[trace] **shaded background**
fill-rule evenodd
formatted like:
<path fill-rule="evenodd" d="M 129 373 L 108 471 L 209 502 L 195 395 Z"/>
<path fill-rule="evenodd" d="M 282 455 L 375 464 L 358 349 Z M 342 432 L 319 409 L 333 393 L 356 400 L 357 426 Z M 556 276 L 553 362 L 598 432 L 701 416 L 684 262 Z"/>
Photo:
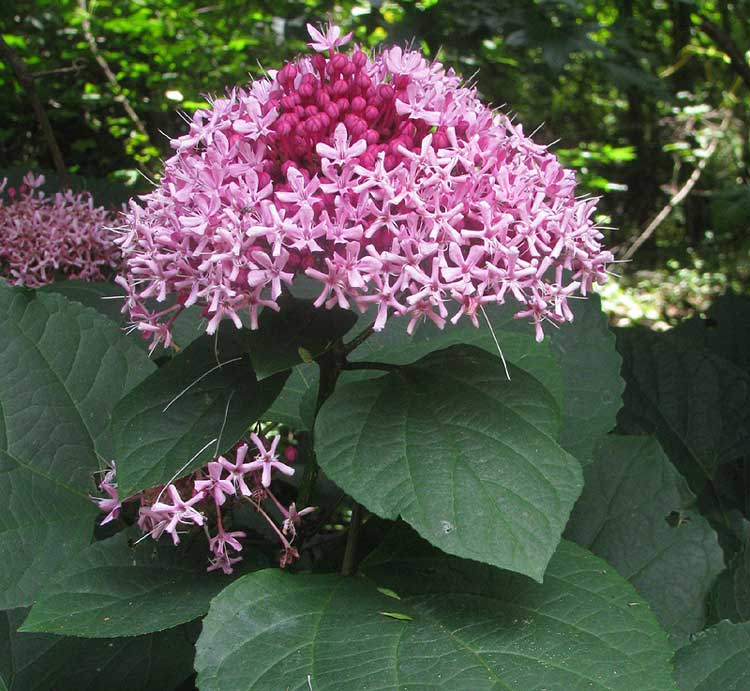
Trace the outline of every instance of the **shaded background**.
<path fill-rule="evenodd" d="M 695 310 L 705 309 L 712 296 L 727 289 L 746 290 L 750 277 L 750 81 L 750 1 L 726 2 L 663 0 L 446 0 L 350 2 L 305 1 L 243 2 L 236 0 L 38 0 L 0 3 L 0 27 L 7 46 L 24 61 L 59 142 L 66 168 L 103 203 L 115 203 L 147 188 L 169 150 L 167 138 L 186 130 L 181 116 L 206 105 L 205 99 L 281 63 L 304 49 L 307 21 L 336 20 L 366 46 L 409 42 L 475 80 L 484 99 L 513 113 L 538 140 L 551 144 L 566 164 L 578 168 L 581 192 L 602 194 L 600 222 L 611 227 L 609 243 L 633 261 L 616 268 L 623 276 L 604 290 L 605 304 L 618 324 L 637 320 L 663 328 Z M 49 151 L 31 108 L 29 96 L 5 61 L 0 61 L 0 173 L 15 181 L 23 169 L 55 169 Z"/>

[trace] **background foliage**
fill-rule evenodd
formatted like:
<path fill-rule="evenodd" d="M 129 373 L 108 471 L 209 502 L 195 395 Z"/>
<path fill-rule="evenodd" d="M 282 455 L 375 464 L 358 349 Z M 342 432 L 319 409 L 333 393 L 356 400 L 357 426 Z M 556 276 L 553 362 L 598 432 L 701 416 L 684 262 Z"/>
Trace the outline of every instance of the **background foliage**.
<path fill-rule="evenodd" d="M 750 207 L 750 69 L 745 55 L 750 46 L 750 2 L 701 0 L 391 0 L 330 2 L 326 0 L 263 2 L 171 0 L 22 0 L 0 7 L 3 36 L 28 65 L 59 138 L 69 170 L 91 181 L 105 177 L 136 190 L 149 186 L 137 170 L 154 177 L 168 151 L 167 138 L 184 130 L 179 111 L 189 114 L 215 94 L 279 64 L 303 48 L 306 22 L 331 17 L 354 31 L 358 40 L 367 45 L 415 40 L 424 51 L 451 64 L 468 77 L 479 71 L 478 85 L 485 99 L 516 113 L 529 131 L 539 127 L 538 139 L 555 144 L 559 156 L 579 170 L 584 191 L 603 195 L 601 214 L 616 227 L 612 240 L 624 250 L 702 165 L 699 181 L 638 252 L 638 265 L 625 271 L 639 289 L 626 295 L 613 286 L 606 299 L 621 314 L 650 321 L 673 321 L 728 283 L 739 289 L 750 277 L 748 214 Z M 6 65 L 0 61 L 0 169 L 21 166 L 52 168 L 48 150 L 29 111 L 28 100 Z M 670 290 L 658 290 L 668 261 Z M 128 190 L 113 195 L 110 187 L 107 197 L 127 198 Z"/>

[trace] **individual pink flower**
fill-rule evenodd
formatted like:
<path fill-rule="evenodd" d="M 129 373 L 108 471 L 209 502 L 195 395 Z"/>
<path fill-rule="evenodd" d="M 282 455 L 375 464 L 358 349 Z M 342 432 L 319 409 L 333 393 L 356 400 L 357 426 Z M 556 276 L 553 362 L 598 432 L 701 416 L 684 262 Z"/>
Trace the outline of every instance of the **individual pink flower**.
<path fill-rule="evenodd" d="M 227 473 L 227 479 L 231 481 L 237 492 L 244 496 L 251 496 L 252 493 L 245 480 L 245 476 L 252 471 L 249 463 L 244 462 L 249 448 L 247 444 L 242 444 L 236 448 L 235 463 L 232 463 L 224 457 L 219 457 L 218 462 Z"/>
<path fill-rule="evenodd" d="M 195 493 L 189 500 L 183 500 L 174 484 L 168 484 L 167 489 L 171 503 L 157 501 L 151 507 L 151 511 L 166 517 L 166 524 L 162 530 L 170 534 L 175 545 L 180 542 L 177 530 L 179 525 L 188 524 L 203 525 L 205 517 L 193 507 L 205 498 L 202 492 Z"/>
<path fill-rule="evenodd" d="M 255 460 L 248 465 L 249 471 L 255 471 L 260 470 L 262 474 L 261 485 L 266 488 L 270 487 L 272 471 L 277 470 L 285 475 L 290 476 L 294 474 L 295 470 L 281 461 L 276 453 L 277 448 L 280 440 L 280 436 L 273 437 L 269 449 L 266 449 L 264 443 L 257 434 L 253 433 L 251 439 L 255 445 L 259 453 L 255 456 Z"/>
<path fill-rule="evenodd" d="M 211 560 L 207 569 L 209 572 L 221 569 L 225 575 L 229 575 L 233 573 L 233 566 L 238 562 L 242 561 L 242 557 L 230 557 L 228 554 L 224 553 L 219 556 Z"/>
<path fill-rule="evenodd" d="M 310 35 L 313 40 L 307 44 L 314 50 L 320 52 L 327 52 L 334 51 L 339 47 L 348 43 L 351 39 L 353 34 L 351 32 L 341 37 L 341 28 L 335 25 L 329 25 L 326 29 L 326 33 L 324 34 L 313 26 L 308 23 L 307 28 Z"/>
<path fill-rule="evenodd" d="M 207 464 L 208 474 L 208 478 L 201 480 L 195 480 L 194 485 L 195 491 L 212 497 L 217 505 L 220 506 L 224 504 L 226 500 L 226 495 L 230 495 L 235 494 L 235 487 L 231 479 L 222 478 L 224 468 L 220 461 L 214 461 Z"/>

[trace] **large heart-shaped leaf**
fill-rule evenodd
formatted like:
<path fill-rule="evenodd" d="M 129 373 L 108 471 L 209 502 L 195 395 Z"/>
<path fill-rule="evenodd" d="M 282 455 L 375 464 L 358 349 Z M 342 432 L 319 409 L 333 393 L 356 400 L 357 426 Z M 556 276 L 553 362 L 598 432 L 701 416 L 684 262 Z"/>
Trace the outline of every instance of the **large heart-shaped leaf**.
<path fill-rule="evenodd" d="M 424 538 L 448 552 L 524 573 L 540 581 L 582 485 L 580 464 L 554 441 L 558 430 L 558 413 L 552 396 L 530 374 L 513 367 L 509 382 L 497 357 L 471 346 L 458 346 L 439 351 L 377 379 L 341 385 L 322 407 L 315 427 L 316 453 L 321 467 L 334 482 L 376 514 L 388 518 L 404 517 Z"/>
<path fill-rule="evenodd" d="M 234 444 L 254 421 L 266 411 L 281 390 L 287 375 L 282 373 L 258 383 L 250 365 L 246 334 L 225 323 L 216 337 L 202 336 L 128 394 L 115 408 L 113 424 L 119 488 L 122 496 L 129 496 L 142 489 L 167 482 L 175 477 L 188 474 Z"/>
<path fill-rule="evenodd" d="M 750 376 L 750 349 L 747 345 L 750 341 L 750 296 L 728 292 L 713 303 L 704 315 L 697 316 L 683 322 L 675 328 L 675 333 L 686 340 L 691 340 L 703 346 L 712 352 L 732 362 Z"/>
<path fill-rule="evenodd" d="M 648 608 L 625 581 L 603 562 L 576 546 L 564 542 L 550 564 L 544 586 L 527 578 L 450 557 L 401 535 L 398 554 L 363 566 L 369 578 L 346 578 L 333 575 L 290 575 L 277 570 L 264 570 L 238 580 L 214 599 L 197 645 L 196 666 L 200 691 L 278 691 L 322 691 L 401 690 L 410 688 L 539 691 L 546 689 L 675 689 L 671 680 L 670 649 Z"/>
<path fill-rule="evenodd" d="M 609 327 L 606 315 L 602 312 L 599 296 L 593 295 L 585 300 L 575 300 L 571 306 L 575 316 L 574 321 L 552 331 L 550 338 L 552 353 L 560 368 L 563 377 L 564 393 L 560 442 L 563 447 L 583 462 L 588 462 L 599 439 L 615 427 L 625 385 L 620 375 L 621 358 L 615 347 L 615 336 Z"/>
<path fill-rule="evenodd" d="M 747 662 L 750 657 L 750 623 L 736 624 L 725 621 L 696 635 L 691 642 L 678 650 L 674 657 L 675 675 L 680 691 L 746 691 L 750 686 L 750 667 Z"/>
<path fill-rule="evenodd" d="M 25 632 L 42 632 L 96 638 L 142 635 L 170 628 L 193 620 L 205 614 L 211 599 L 228 584 L 229 578 L 206 572 L 206 549 L 176 548 L 169 543 L 155 546 L 149 541 L 130 546 L 127 533 L 121 533 L 109 539 L 96 543 L 78 554 L 74 562 L 59 576 L 49 581 L 39 594 L 21 630 Z"/>
<path fill-rule="evenodd" d="M 162 691 L 175 689 L 192 674 L 196 626 L 191 624 L 159 633 L 129 638 L 103 639 L 94 640 L 43 634 L 16 633 L 25 615 L 24 609 L 0 613 L 0 679 L 4 680 L 8 691 Z"/>
<path fill-rule="evenodd" d="M 648 601 L 663 627 L 672 634 L 685 636 L 703 628 L 705 621 L 705 599 L 713 581 L 723 568 L 723 556 L 716 533 L 702 516 L 692 509 L 695 499 L 685 482 L 666 457 L 656 440 L 650 437 L 608 436 L 596 449 L 593 463 L 584 469 L 584 490 L 575 507 L 565 534 L 612 564 Z"/>
<path fill-rule="evenodd" d="M 618 427 L 622 432 L 638 434 L 654 434 L 671 460 L 683 474 L 696 494 L 712 479 L 718 466 L 750 452 L 750 377 L 732 363 L 672 334 L 657 334 L 641 329 L 617 329 L 617 347 L 623 357 L 623 375 L 627 384 L 624 396 L 624 406 L 618 417 Z"/>
<path fill-rule="evenodd" d="M 30 603 L 39 587 L 90 540 L 95 508 L 87 496 L 93 488 L 91 474 L 113 455 L 109 427 L 113 407 L 119 398 L 153 370 L 153 366 L 137 348 L 121 339 L 115 324 L 92 310 L 58 296 L 0 286 L 0 514 L 0 606 L 5 609 Z"/>

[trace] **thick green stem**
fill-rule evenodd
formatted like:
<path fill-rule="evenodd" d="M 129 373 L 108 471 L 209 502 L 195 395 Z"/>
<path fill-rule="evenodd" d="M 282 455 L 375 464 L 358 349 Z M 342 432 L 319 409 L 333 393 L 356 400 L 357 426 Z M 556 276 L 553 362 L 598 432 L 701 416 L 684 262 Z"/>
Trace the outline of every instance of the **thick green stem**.
<path fill-rule="evenodd" d="M 349 528 L 341 572 L 345 576 L 350 576 L 356 571 L 357 563 L 356 556 L 359 532 L 361 526 L 363 509 L 359 503 L 354 502 L 352 509 L 351 521 Z"/>
<path fill-rule="evenodd" d="M 335 388 L 338 377 L 345 363 L 345 354 L 341 344 L 336 344 L 316 359 L 319 369 L 319 385 L 314 418 L 314 422 L 323 404 L 332 394 Z M 300 486 L 298 501 L 300 508 L 309 505 L 313 495 L 319 472 L 314 450 L 314 431 L 310 431 L 309 440 L 309 448 L 305 456 L 305 467 Z"/>

